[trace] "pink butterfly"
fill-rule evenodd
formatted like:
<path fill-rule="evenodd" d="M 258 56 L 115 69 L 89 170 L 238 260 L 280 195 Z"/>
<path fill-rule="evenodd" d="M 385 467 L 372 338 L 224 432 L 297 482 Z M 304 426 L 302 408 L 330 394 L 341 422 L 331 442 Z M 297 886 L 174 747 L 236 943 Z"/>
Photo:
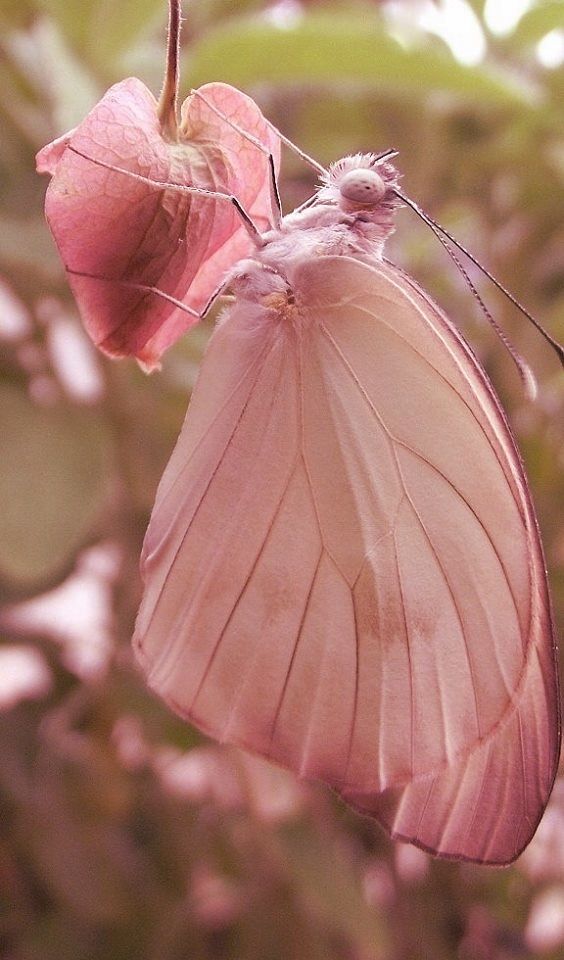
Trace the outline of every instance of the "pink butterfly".
<path fill-rule="evenodd" d="M 290 214 L 229 277 L 237 302 L 222 318 L 209 344 L 182 432 L 159 488 L 141 560 L 145 589 L 134 645 L 150 684 L 175 710 L 218 740 L 234 743 L 331 785 L 355 808 L 378 819 L 391 834 L 441 856 L 501 864 L 515 859 L 533 835 L 551 790 L 559 755 L 558 685 L 549 597 L 539 534 L 525 475 L 505 416 L 486 375 L 454 326 L 416 283 L 381 257 L 398 199 L 396 171 L 387 160 L 361 154 L 333 164 L 311 208 Z"/>

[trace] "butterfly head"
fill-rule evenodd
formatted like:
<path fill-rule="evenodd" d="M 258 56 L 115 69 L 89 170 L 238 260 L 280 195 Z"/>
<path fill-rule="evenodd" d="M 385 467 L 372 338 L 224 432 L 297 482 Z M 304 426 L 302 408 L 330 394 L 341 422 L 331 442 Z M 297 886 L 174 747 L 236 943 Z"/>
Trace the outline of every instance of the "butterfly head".
<path fill-rule="evenodd" d="M 338 184 L 341 197 L 350 202 L 364 206 L 373 206 L 379 203 L 385 195 L 387 189 L 385 182 L 378 172 L 372 168 L 357 168 L 349 171 L 342 176 Z"/>
<path fill-rule="evenodd" d="M 380 157 L 374 154 L 357 154 L 343 158 L 330 166 L 322 180 L 322 184 L 318 196 L 321 201 L 335 204 L 348 211 L 355 209 L 373 209 L 382 205 L 388 208 L 399 205 L 393 189 L 398 186 L 399 174 L 395 167 L 386 160 L 388 153 Z"/>
<path fill-rule="evenodd" d="M 388 151 L 382 155 L 368 154 L 357 154 L 343 158 L 330 166 L 322 178 L 322 184 L 317 195 L 318 202 L 337 208 L 344 213 L 353 217 L 357 227 L 362 233 L 381 246 L 394 230 L 394 214 L 400 202 L 396 192 L 400 175 L 389 159 L 394 151 Z"/>

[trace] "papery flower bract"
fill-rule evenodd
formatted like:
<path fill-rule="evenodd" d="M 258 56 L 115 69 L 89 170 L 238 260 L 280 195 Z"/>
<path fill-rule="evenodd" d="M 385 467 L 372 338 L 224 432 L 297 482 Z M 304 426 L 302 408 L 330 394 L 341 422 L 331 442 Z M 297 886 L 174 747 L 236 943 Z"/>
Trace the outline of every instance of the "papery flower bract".
<path fill-rule="evenodd" d="M 201 89 L 205 99 L 193 94 L 184 102 L 176 136 L 171 135 L 159 115 L 159 104 L 146 86 L 134 77 L 113 85 L 77 128 L 44 147 L 37 155 L 37 171 L 53 175 L 45 200 L 46 216 L 63 261 L 86 328 L 94 343 L 104 352 L 114 357 L 135 356 L 147 370 L 157 366 L 161 355 L 196 319 L 159 295 L 133 286 L 155 287 L 200 312 L 222 280 L 226 270 L 249 251 L 252 245 L 234 205 L 225 200 L 176 191 L 137 180 L 129 174 L 101 166 L 101 162 L 159 182 L 196 186 L 236 196 L 260 230 L 268 227 L 271 201 L 268 153 L 279 163 L 279 139 L 250 97 L 225 84 L 211 83 Z M 215 113 L 212 106 L 264 145 L 266 154 Z"/>

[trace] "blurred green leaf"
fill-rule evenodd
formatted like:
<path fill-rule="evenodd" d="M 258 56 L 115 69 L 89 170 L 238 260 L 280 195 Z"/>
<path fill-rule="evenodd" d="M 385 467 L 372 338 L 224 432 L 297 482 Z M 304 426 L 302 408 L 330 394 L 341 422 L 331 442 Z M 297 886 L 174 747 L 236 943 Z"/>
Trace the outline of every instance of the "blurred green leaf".
<path fill-rule="evenodd" d="M 527 104 L 529 92 L 524 82 L 519 85 L 511 78 L 480 68 L 469 68 L 429 47 L 406 50 L 390 36 L 375 16 L 371 21 L 354 11 L 349 15 L 308 14 L 291 26 L 283 29 L 252 19 L 233 21 L 208 33 L 190 53 L 185 73 L 194 87 L 212 80 L 221 80 L 246 88 L 268 78 L 269 83 L 309 84 L 334 82 L 337 75 L 341 85 L 353 80 L 383 91 L 409 92 L 420 100 L 436 90 L 455 95 L 473 104 Z"/>
<path fill-rule="evenodd" d="M 481 19 L 485 6 L 486 0 L 466 0 L 466 2 Z"/>
<path fill-rule="evenodd" d="M 535 6 L 524 14 L 513 31 L 508 38 L 508 42 L 515 48 L 532 46 L 548 33 L 555 29 L 564 30 L 564 3 L 560 0 L 545 0 L 539 5 Z"/>
<path fill-rule="evenodd" d="M 135 43 L 137 38 L 153 24 L 162 24 L 163 54 L 163 70 L 164 68 L 164 26 L 167 14 L 167 4 L 161 0 L 122 0 L 118 3 L 113 0 L 98 0 L 91 17 L 87 48 L 99 63 L 112 60 Z"/>
<path fill-rule="evenodd" d="M 264 5 L 263 0 L 198 0 L 197 4 L 192 2 L 185 12 L 187 16 L 187 30 L 198 30 L 205 26 L 215 24 L 221 20 L 240 17 L 245 14 L 255 11 L 260 12 Z"/>
<path fill-rule="evenodd" d="M 280 843 L 287 860 L 286 866 L 288 873 L 292 877 L 298 896 L 306 906 L 307 910 L 317 917 L 322 929 L 333 929 L 341 935 L 345 941 L 356 942 L 372 960 L 384 960 L 388 955 L 383 924 L 378 910 L 368 906 L 364 897 L 360 893 L 358 873 L 348 861 L 341 862 L 341 869 L 337 872 L 332 869 L 338 841 L 336 836 L 326 835 L 313 824 L 301 821 L 288 823 L 280 832 Z"/>
<path fill-rule="evenodd" d="M 152 23 L 166 20 L 166 3 L 162 0 L 84 0 L 36 0 L 38 7 L 50 16 L 57 24 L 76 51 L 81 53 L 92 63 L 104 71 L 122 52 L 133 44 L 140 33 L 147 29 Z"/>
<path fill-rule="evenodd" d="M 52 79 L 48 90 L 53 124 L 51 132 L 52 137 L 58 136 L 78 124 L 101 96 L 104 91 L 72 46 L 58 23 L 46 17 L 41 17 L 36 23 L 34 31 L 34 54 Z M 36 86 L 39 87 L 43 78 L 35 75 Z"/>
<path fill-rule="evenodd" d="M 63 403 L 52 406 L 39 406 L 30 401 L 23 390 L 13 385 L 1 384 L 0 389 L 0 499 L 2 506 L 0 517 L 0 577 L 17 592 L 37 588 L 48 583 L 65 569 L 90 532 L 104 501 L 108 460 L 108 437 L 99 416 L 90 410 L 70 407 Z"/>

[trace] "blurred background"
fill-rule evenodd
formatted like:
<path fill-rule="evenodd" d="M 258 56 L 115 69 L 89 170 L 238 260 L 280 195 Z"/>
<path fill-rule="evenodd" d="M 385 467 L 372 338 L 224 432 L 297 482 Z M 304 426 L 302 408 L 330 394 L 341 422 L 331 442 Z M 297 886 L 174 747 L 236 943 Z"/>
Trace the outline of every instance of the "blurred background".
<path fill-rule="evenodd" d="M 351 813 L 324 787 L 298 784 L 293 777 L 241 752 L 218 747 L 175 718 L 147 691 L 132 661 L 129 643 L 140 590 L 138 557 L 156 486 L 177 435 L 212 320 L 197 327 L 166 355 L 162 371 L 147 378 L 133 362 L 107 362 L 87 341 L 42 215 L 46 181 L 35 174 L 34 155 L 41 146 L 79 122 L 112 83 L 136 74 L 158 95 L 164 65 L 166 1 L 159 0 L 0 0 L 0 589 L 2 593 L 0 664 L 0 957 L 4 960 L 506 960 L 564 957 L 564 782 L 559 782 L 534 842 L 514 866 L 504 871 L 435 861 L 411 847 L 391 844 L 376 825 Z M 245 89 L 283 132 L 324 164 L 352 151 L 397 148 L 405 191 L 464 242 L 560 340 L 564 339 L 564 8 L 562 0 L 393 0 L 378 2 L 185 0 L 182 89 L 221 79 Z M 405 209 L 387 253 L 439 300 L 476 349 L 501 394 L 525 458 L 544 539 L 558 623 L 564 613 L 564 394 L 558 360 L 527 322 L 486 282 L 479 285 L 493 313 L 539 377 L 539 401 L 526 401 L 514 368 L 436 239 Z M 293 154 L 284 157 L 281 190 L 286 212 L 312 193 L 312 172 Z"/>

